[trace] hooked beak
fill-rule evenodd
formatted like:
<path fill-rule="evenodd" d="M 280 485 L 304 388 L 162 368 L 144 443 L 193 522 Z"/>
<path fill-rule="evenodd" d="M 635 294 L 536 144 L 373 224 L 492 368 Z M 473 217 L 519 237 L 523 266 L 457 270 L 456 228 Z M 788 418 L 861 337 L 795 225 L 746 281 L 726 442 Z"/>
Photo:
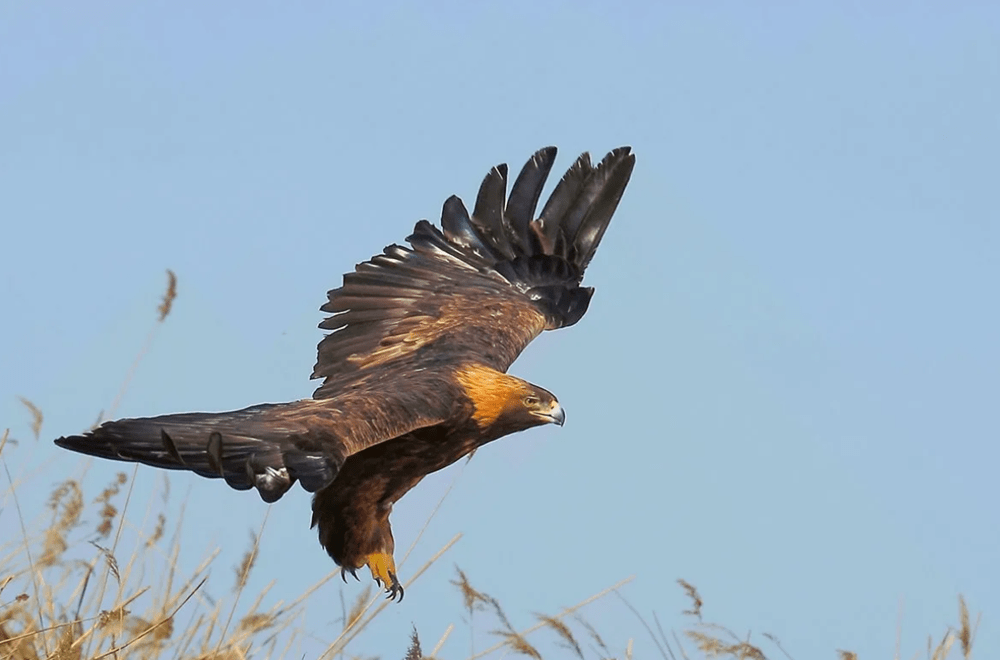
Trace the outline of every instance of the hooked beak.
<path fill-rule="evenodd" d="M 554 403 L 553 407 L 545 417 L 552 423 L 558 424 L 560 426 L 564 425 L 566 416 L 563 408 L 558 403 Z"/>

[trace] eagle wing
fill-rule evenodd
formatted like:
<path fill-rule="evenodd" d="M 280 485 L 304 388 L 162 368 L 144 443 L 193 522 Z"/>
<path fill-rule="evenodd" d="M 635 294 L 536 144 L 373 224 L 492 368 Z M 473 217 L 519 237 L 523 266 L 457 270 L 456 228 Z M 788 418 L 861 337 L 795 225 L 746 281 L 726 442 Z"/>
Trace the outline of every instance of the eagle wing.
<path fill-rule="evenodd" d="M 628 147 L 616 148 L 594 167 L 587 152 L 581 155 L 561 179 L 537 219 L 534 212 L 556 155 L 555 146 L 538 150 L 521 171 L 507 197 L 507 166 L 495 166 L 483 181 L 471 216 L 459 197 L 451 196 L 443 206 L 441 228 L 421 220 L 407 239 L 411 247 L 393 245 L 344 276 L 343 286 L 330 292 L 322 311 L 333 313 L 319 327 L 334 331 L 321 341 L 312 377 L 325 379 L 313 398 L 334 397 L 374 371 L 405 373 L 416 367 L 475 361 L 505 372 L 528 343 L 543 331 L 577 323 L 587 309 L 594 289 L 579 286 L 586 268 L 594 254 L 631 176 L 635 158 Z"/>
<path fill-rule="evenodd" d="M 426 427 L 442 423 L 452 415 L 455 403 L 448 390 L 450 384 L 440 372 L 428 371 L 410 375 L 406 389 L 386 382 L 388 374 L 372 374 L 356 382 L 354 387 L 325 400 L 308 399 L 287 403 L 258 405 L 236 411 L 169 414 L 146 418 L 129 418 L 106 422 L 85 434 L 56 439 L 57 446 L 106 459 L 139 462 L 159 468 L 188 470 L 205 477 L 222 478 L 235 490 L 257 489 L 266 502 L 276 501 L 298 480 L 307 491 L 314 492 L 330 485 L 347 458 L 371 445 Z"/>

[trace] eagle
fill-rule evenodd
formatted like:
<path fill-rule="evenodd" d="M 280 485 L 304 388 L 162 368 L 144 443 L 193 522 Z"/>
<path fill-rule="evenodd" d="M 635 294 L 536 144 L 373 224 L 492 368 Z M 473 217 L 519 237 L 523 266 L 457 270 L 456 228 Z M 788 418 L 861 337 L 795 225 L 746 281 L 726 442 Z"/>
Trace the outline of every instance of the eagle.
<path fill-rule="evenodd" d="M 550 391 L 506 373 L 519 354 L 540 332 L 573 325 L 586 313 L 594 290 L 580 284 L 630 179 L 636 159 L 628 146 L 612 150 L 595 166 L 584 152 L 561 178 L 537 218 L 534 211 L 556 156 L 555 146 L 537 150 L 520 172 L 508 193 L 508 166 L 494 166 L 483 180 L 471 214 L 457 195 L 444 201 L 440 228 L 422 219 L 406 240 L 410 246 L 392 245 L 343 276 L 343 286 L 329 291 L 320 328 L 331 331 L 320 342 L 312 379 L 323 379 L 311 398 L 217 413 L 197 412 L 108 421 L 87 433 L 55 439 L 57 446 L 101 458 L 138 462 L 160 468 L 189 470 L 241 490 L 255 489 L 266 503 L 275 502 L 297 482 L 312 495 L 312 524 L 329 556 L 341 567 L 342 577 L 366 566 L 391 600 L 405 595 L 397 573 L 389 517 L 394 504 L 428 474 L 446 467 L 491 441 L 532 427 L 565 423 L 565 411 Z"/>

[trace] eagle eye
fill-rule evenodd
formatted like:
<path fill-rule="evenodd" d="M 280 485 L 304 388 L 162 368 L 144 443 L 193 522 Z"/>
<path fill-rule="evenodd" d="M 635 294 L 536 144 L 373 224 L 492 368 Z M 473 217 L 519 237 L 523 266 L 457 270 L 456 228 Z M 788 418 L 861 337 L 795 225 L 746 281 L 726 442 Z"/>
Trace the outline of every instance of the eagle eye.
<path fill-rule="evenodd" d="M 523 399 L 524 405 L 529 406 L 529 407 L 538 405 L 539 401 L 538 397 L 532 395 L 528 395 Z"/>

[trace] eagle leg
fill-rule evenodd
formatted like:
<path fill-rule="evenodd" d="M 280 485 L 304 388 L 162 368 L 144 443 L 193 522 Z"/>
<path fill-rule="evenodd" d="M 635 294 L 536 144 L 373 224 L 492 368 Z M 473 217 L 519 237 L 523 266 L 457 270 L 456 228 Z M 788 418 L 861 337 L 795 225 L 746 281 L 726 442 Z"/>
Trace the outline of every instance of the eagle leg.
<path fill-rule="evenodd" d="M 346 575 L 349 571 L 356 580 L 360 581 L 360 579 L 357 575 L 356 568 L 352 567 L 349 568 L 345 567 L 341 567 L 342 579 L 346 585 Z"/>
<path fill-rule="evenodd" d="M 395 600 L 397 596 L 399 601 L 403 599 L 404 591 L 397 577 L 393 555 L 382 552 L 377 552 L 368 555 L 366 563 L 370 570 L 374 579 L 380 586 L 384 587 L 390 600 Z"/>

